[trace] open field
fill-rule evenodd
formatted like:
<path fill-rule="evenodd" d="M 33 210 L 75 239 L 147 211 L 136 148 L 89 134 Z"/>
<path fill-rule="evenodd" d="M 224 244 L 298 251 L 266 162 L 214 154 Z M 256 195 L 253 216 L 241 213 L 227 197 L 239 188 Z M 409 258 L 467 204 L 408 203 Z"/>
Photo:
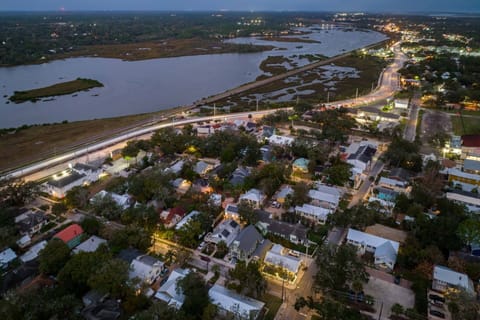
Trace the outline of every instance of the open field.
<path fill-rule="evenodd" d="M 135 127 L 140 124 L 159 117 L 163 114 L 172 113 L 174 110 L 168 110 L 157 113 L 144 114 L 113 118 L 91 120 L 67 123 L 32 126 L 24 129 L 18 130 L 14 133 L 5 133 L 0 136 L 0 172 L 46 158 L 70 150 L 74 147 L 85 143 L 107 138 L 126 129 Z"/>
<path fill-rule="evenodd" d="M 31 101 L 35 102 L 41 98 L 48 97 L 71 94 L 77 92 L 86 90 L 97 87 L 103 87 L 103 84 L 96 80 L 80 78 L 78 78 L 75 80 L 59 83 L 46 87 L 34 89 L 23 91 L 15 91 L 13 96 L 8 99 L 16 103 L 19 103 L 27 101 Z"/>
<path fill-rule="evenodd" d="M 460 116 L 453 116 L 452 114 L 451 119 L 452 123 L 453 131 L 455 135 L 476 134 L 480 134 L 480 116 L 476 117 L 468 116 L 463 116 L 463 123 L 462 125 L 462 120 Z"/>
<path fill-rule="evenodd" d="M 51 60 L 84 56 L 91 56 L 109 58 L 116 58 L 131 61 L 152 59 L 159 58 L 209 54 L 238 52 L 240 53 L 257 52 L 271 50 L 273 46 L 259 46 L 248 44 L 240 44 L 224 43 L 219 40 L 209 40 L 194 38 L 192 39 L 175 39 L 160 41 L 154 41 L 122 44 L 100 45 L 95 45 L 82 47 L 70 52 L 50 56 L 48 59 Z"/>

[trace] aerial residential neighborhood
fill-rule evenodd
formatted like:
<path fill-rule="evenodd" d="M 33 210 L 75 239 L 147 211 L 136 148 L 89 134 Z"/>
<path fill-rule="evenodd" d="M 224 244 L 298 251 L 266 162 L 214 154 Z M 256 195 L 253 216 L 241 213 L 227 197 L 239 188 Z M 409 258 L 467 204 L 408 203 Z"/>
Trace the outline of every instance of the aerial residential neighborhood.
<path fill-rule="evenodd" d="M 48 124 L 35 123 L 1 129 L 0 182 L 0 319 L 57 319 L 288 320 L 425 319 L 480 320 L 480 40 L 478 15 L 379 14 L 353 10 L 325 12 L 251 12 L 220 10 L 209 12 L 96 13 L 72 14 L 64 9 L 46 14 L 4 14 L 0 3 L 2 41 L 0 75 L 8 67 L 14 80 L 17 68 L 51 68 L 51 64 L 98 61 L 98 75 L 105 83 L 83 77 L 32 90 L 7 92 L 12 84 L 0 77 L 6 108 L 17 107 L 22 120 L 24 106 L 38 108 L 78 101 L 93 108 L 89 117 Z M 119 106 L 137 104 L 135 113 L 97 114 L 100 101 L 111 101 L 113 94 Z M 160 104 L 180 106 L 160 112 L 142 109 L 147 102 L 129 100 L 127 91 L 140 92 Z M 170 87 L 188 66 L 190 71 L 181 94 Z M 117 60 L 118 79 L 105 76 L 103 66 Z M 241 72 L 244 78 L 232 82 L 216 71 Z M 54 143 L 39 131 L 59 128 Z M 124 63 L 129 64 L 131 78 L 122 83 Z M 168 96 L 185 96 L 183 100 L 161 100 Z M 195 91 L 211 82 L 212 90 Z M 240 61 L 249 55 L 252 61 Z"/>

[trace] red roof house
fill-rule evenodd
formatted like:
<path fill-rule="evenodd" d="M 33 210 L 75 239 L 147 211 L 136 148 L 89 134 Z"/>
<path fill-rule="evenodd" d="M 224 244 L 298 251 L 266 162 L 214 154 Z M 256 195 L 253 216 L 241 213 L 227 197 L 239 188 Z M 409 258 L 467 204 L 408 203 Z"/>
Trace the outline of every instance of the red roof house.
<path fill-rule="evenodd" d="M 83 233 L 83 230 L 80 225 L 76 224 L 74 224 L 69 226 L 63 230 L 57 233 L 53 238 L 56 238 L 61 240 L 71 248 L 73 248 L 79 244 L 81 240 L 81 237 Z"/>
<path fill-rule="evenodd" d="M 182 207 L 176 207 L 170 209 L 168 214 L 163 220 L 164 223 L 166 227 L 171 227 L 173 226 L 185 216 L 186 212 Z"/>
<path fill-rule="evenodd" d="M 462 146 L 465 147 L 476 148 L 480 147 L 480 135 L 464 135 L 461 137 L 462 141 Z"/>

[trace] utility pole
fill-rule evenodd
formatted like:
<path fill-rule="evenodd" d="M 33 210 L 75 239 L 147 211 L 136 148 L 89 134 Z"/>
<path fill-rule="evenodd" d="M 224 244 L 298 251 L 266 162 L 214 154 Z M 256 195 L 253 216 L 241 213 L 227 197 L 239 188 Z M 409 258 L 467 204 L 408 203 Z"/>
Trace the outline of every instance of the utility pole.
<path fill-rule="evenodd" d="M 216 103 L 214 103 L 214 112 L 213 113 L 215 114 L 213 114 L 215 118 L 216 114 Z"/>
<path fill-rule="evenodd" d="M 356 103 L 357 103 L 358 97 L 358 88 L 356 88 L 355 102 Z"/>
<path fill-rule="evenodd" d="M 256 102 L 256 110 L 258 113 L 259 109 L 259 101 L 257 97 Z"/>
<path fill-rule="evenodd" d="M 327 94 L 327 105 L 329 102 L 329 98 L 330 100 L 329 96 L 330 98 L 330 92 L 328 89 Z"/>

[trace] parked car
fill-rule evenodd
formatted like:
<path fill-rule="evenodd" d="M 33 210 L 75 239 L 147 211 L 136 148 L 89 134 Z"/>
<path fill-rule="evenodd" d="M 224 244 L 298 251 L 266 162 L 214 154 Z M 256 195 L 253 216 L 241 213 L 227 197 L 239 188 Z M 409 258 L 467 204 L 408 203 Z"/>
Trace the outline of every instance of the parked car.
<path fill-rule="evenodd" d="M 435 310 L 430 310 L 430 315 L 443 319 L 445 318 L 445 314 L 439 311 Z"/>
<path fill-rule="evenodd" d="M 438 302 L 445 303 L 445 299 L 443 297 L 436 294 L 429 294 L 428 298 L 431 300 L 432 300 L 438 303 Z"/>
<path fill-rule="evenodd" d="M 401 281 L 401 277 L 398 275 L 397 274 L 394 278 L 394 283 L 398 285 L 399 285 Z"/>

